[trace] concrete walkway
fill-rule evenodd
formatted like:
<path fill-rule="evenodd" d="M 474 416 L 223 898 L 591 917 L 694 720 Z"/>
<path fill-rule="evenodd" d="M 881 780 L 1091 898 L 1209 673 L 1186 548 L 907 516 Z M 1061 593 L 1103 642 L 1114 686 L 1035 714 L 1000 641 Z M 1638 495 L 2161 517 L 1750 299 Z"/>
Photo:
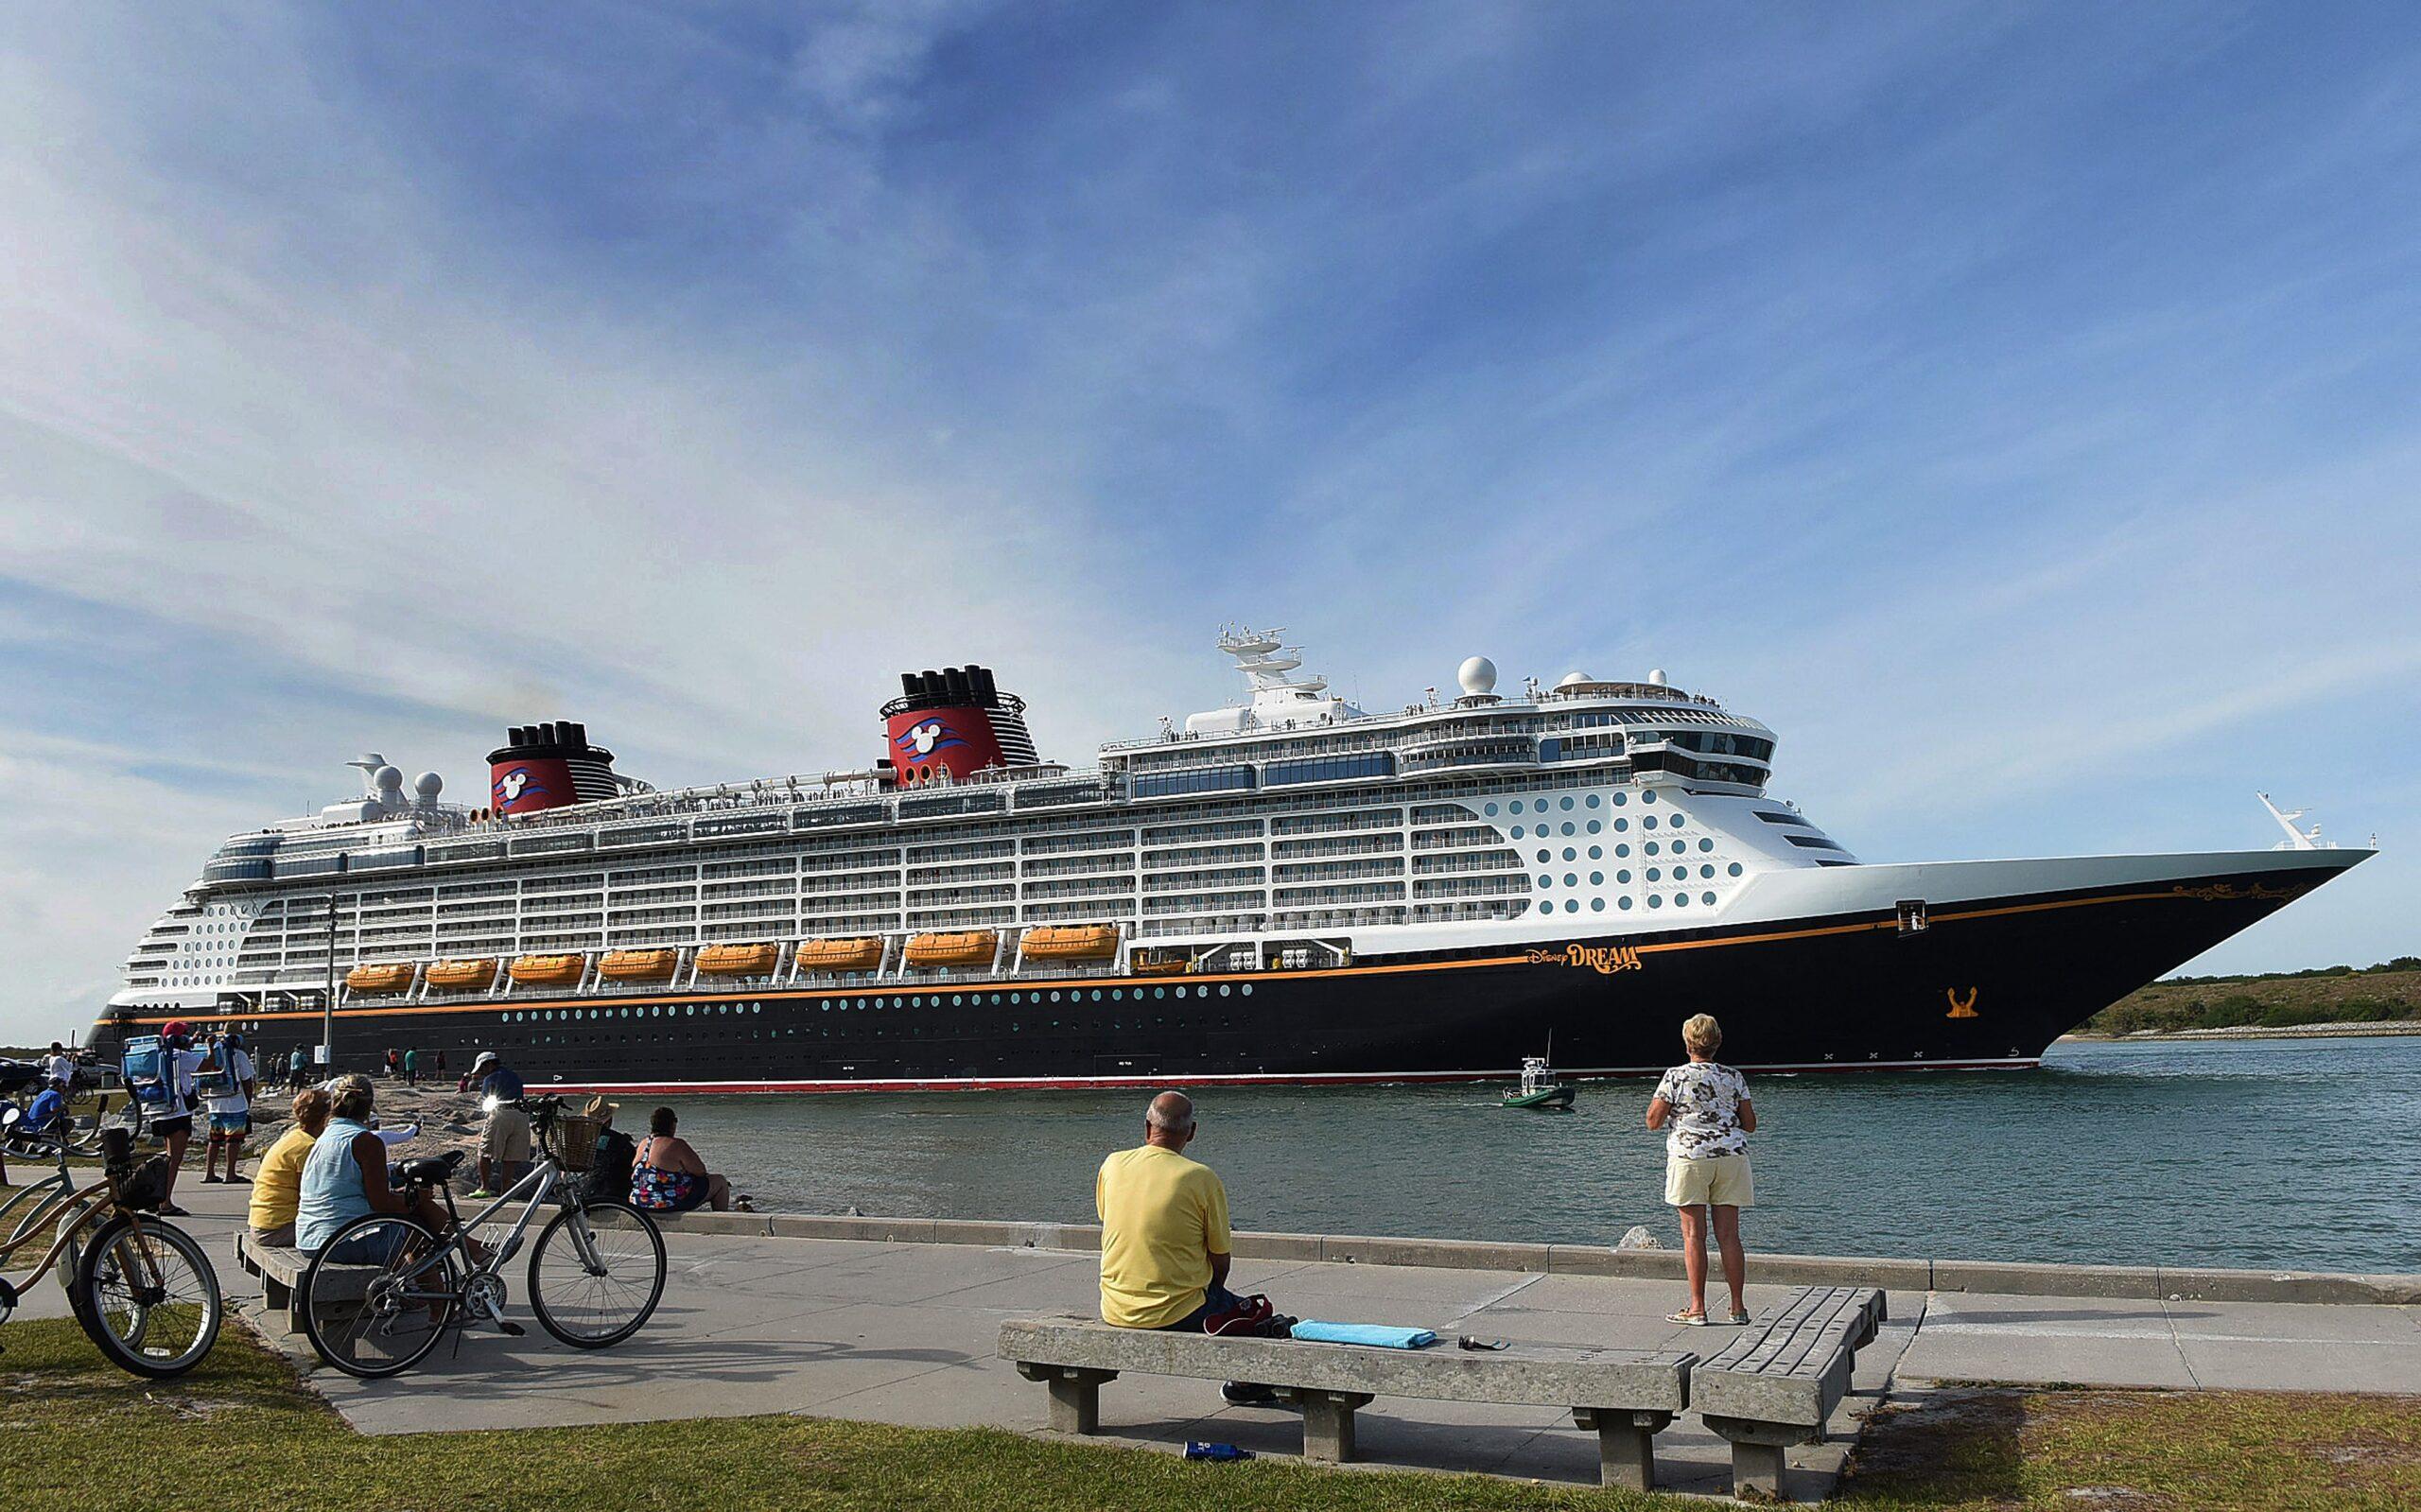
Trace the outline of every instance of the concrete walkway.
<path fill-rule="evenodd" d="M 663 1304 L 644 1333 L 620 1348 L 586 1353 L 559 1347 L 529 1318 L 516 1268 L 514 1315 L 530 1329 L 519 1341 L 476 1331 L 398 1381 L 364 1383 L 318 1367 L 307 1378 L 361 1432 L 382 1434 L 793 1412 L 913 1425 L 1039 1427 L 1045 1394 L 992 1356 L 1001 1319 L 1090 1310 L 1096 1300 L 1096 1257 L 1072 1249 L 678 1233 L 668 1234 L 673 1266 Z M 1860 1356 L 1855 1389 L 1826 1443 L 1793 1451 L 1791 1495 L 1810 1500 L 1828 1491 L 1861 1418 L 1890 1389 L 1941 1381 L 2406 1392 L 2421 1383 L 2421 1307 L 2159 1300 L 1891 1291 L 1890 1324 Z M 1302 1315 L 1395 1323 L 1516 1340 L 1713 1351 L 1729 1330 L 1676 1327 L 1662 1319 L 1681 1299 L 1674 1282 L 1581 1275 L 1309 1260 L 1239 1259 L 1232 1283 Z M 1596 1477 L 1595 1444 L 1555 1411 L 1381 1399 L 1361 1414 L 1361 1450 L 1367 1462 L 1590 1484 Z M 1165 1448 L 1204 1437 L 1279 1455 L 1300 1451 L 1299 1423 L 1292 1412 L 1227 1408 L 1206 1382 L 1126 1376 L 1102 1390 L 1104 1435 Z M 1718 1494 L 1728 1486 L 1728 1447 L 1686 1416 L 1657 1440 L 1663 1486 Z M 181 1192 L 232 1296 L 254 1303 L 257 1286 L 232 1263 L 238 1193 L 187 1183 Z M 1785 1287 L 1755 1286 L 1751 1307 L 1774 1300 Z M 56 1286 L 34 1308 L 63 1312 Z M 287 1346 L 316 1366 L 299 1337 Z"/>

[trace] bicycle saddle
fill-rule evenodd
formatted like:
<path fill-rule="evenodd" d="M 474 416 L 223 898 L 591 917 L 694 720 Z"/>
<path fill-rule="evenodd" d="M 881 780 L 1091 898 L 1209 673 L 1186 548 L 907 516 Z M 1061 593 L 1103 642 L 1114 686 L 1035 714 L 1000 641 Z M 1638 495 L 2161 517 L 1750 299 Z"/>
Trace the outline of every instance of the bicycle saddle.
<path fill-rule="evenodd" d="M 454 1150 L 440 1156 L 418 1157 L 398 1162 L 393 1169 L 396 1176 L 400 1181 L 437 1184 L 445 1182 L 465 1158 L 465 1152 Z"/>

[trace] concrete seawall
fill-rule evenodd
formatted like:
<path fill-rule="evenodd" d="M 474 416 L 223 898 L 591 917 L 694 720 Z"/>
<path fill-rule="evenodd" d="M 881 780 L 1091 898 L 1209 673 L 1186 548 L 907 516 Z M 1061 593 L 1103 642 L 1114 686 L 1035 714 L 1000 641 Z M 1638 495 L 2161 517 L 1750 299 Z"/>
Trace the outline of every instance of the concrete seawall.
<path fill-rule="evenodd" d="M 1752 1253 L 1750 1273 L 1759 1283 L 1785 1285 L 1872 1285 L 1890 1290 L 2166 1300 L 2421 1305 L 2421 1274 L 2360 1274 L 2143 1265 L 2109 1265 Z M 1678 1250 L 1617 1250 L 1599 1245 L 1481 1242 L 1420 1238 L 1236 1232 L 1237 1258 L 1658 1279 L 1680 1279 L 1683 1261 Z M 1060 1251 L 1098 1250 L 1098 1225 L 913 1218 L 700 1212 L 674 1216 L 665 1225 L 689 1232 L 786 1238 L 1018 1247 Z"/>

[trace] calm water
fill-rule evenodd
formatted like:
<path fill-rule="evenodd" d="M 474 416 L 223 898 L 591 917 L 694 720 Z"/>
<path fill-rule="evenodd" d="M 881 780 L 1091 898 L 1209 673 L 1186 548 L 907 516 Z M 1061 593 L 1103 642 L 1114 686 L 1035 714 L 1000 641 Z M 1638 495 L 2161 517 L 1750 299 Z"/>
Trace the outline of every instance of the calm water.
<path fill-rule="evenodd" d="M 2037 1072 L 1751 1078 L 1762 1128 L 1752 1140 L 1760 1205 L 1750 1216 L 1751 1244 L 1785 1252 L 2421 1272 L 2421 1037 L 2158 1045 L 2059 1045 Z M 1640 1126 L 1648 1083 L 1589 1083 L 1569 1117 L 1501 1110 L 1495 1087 L 1210 1090 L 1194 1153 L 1224 1174 L 1239 1227 L 1272 1230 L 1609 1243 L 1643 1221 L 1665 1237 L 1662 1138 Z M 1103 1153 L 1139 1138 L 1144 1094 L 1123 1092 L 699 1099 L 683 1103 L 684 1133 L 765 1208 L 964 1218 L 1091 1221 L 1091 1175 Z M 623 1124 L 643 1129 L 644 1107 L 625 1103 Z"/>

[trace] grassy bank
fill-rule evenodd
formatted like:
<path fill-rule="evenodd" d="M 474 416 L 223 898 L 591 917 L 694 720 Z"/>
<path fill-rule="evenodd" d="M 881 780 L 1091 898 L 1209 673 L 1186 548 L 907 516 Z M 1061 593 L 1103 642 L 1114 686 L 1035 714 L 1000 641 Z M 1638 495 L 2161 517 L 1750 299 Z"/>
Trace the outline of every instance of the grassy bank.
<path fill-rule="evenodd" d="M 263 1512 L 430 1507 L 503 1510 L 555 1503 L 592 1512 L 1013 1506 L 1029 1510 L 1176 1505 L 1231 1512 L 1252 1509 L 1571 1509 L 1701 1511 L 1709 1502 L 1461 1476 L 1313 1469 L 1284 1458 L 1210 1466 L 1158 1452 L 1046 1440 L 997 1430 L 915 1430 L 800 1417 L 762 1417 L 365 1438 L 294 1382 L 286 1363 L 232 1327 L 204 1366 L 181 1382 L 141 1383 L 104 1365 L 72 1323 L 12 1324 L 0 1337 L 0 1478 L 18 1505 L 71 1505 L 82 1512 L 155 1512 L 164 1504 L 206 1502 Z M 2421 1499 L 2421 1400 L 2390 1399 L 2138 1393 L 1977 1393 L 1941 1410 L 1887 1413 L 1866 1437 L 1846 1494 L 1866 1509 L 2117 1506 L 2151 1508 L 2410 1507 Z M 443 1389 L 409 1379 L 384 1388 L 400 1393 Z M 127 1453 L 140 1455 L 140 1474 L 113 1468 Z"/>
<path fill-rule="evenodd" d="M 2290 974 L 2241 977 L 2179 978 L 2150 984 L 2093 1017 L 2077 1033 L 2104 1035 L 2250 1027 L 2279 1029 L 2320 1023 L 2421 1023 L 2421 958 L 2404 957 L 2366 968 L 2336 966 Z"/>

